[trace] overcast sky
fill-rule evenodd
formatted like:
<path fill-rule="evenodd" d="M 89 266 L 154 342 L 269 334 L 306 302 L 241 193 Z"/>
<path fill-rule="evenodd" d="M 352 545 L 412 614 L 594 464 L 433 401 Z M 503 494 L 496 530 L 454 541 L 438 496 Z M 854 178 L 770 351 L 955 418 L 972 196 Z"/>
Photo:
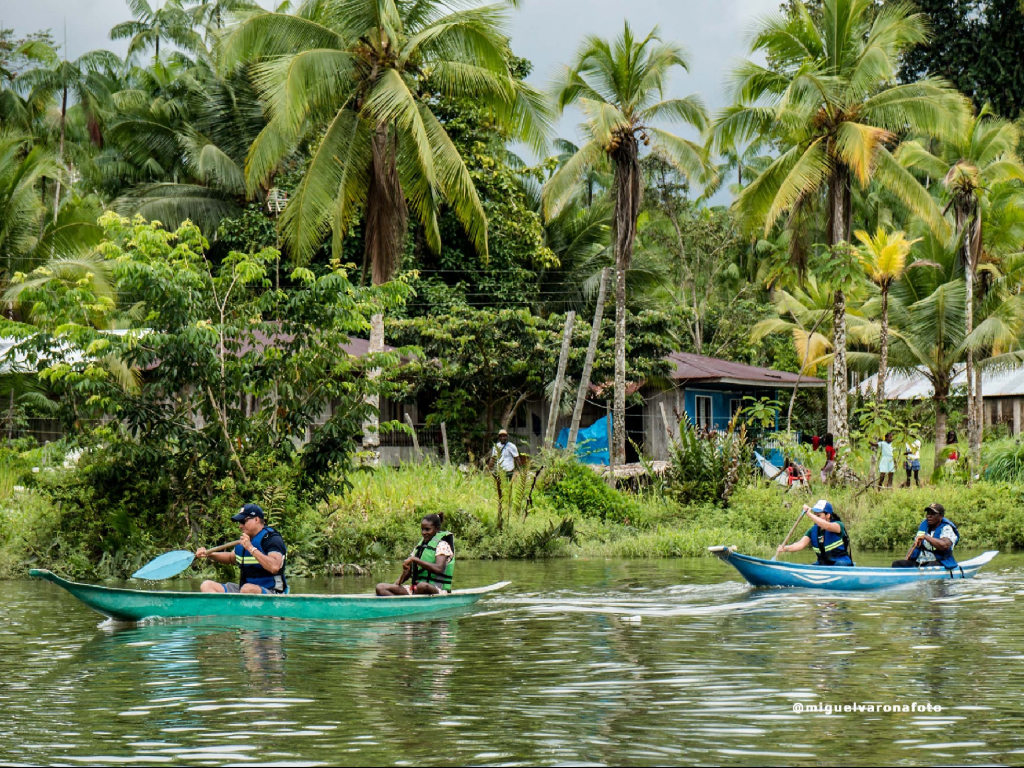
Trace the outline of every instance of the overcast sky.
<path fill-rule="evenodd" d="M 745 54 L 747 33 L 758 18 L 779 8 L 779 0 L 571 0 L 523 0 L 521 9 L 511 11 L 513 50 L 533 62 L 534 72 L 529 80 L 539 86 L 547 86 L 559 64 L 570 61 L 585 34 L 613 37 L 619 33 L 626 17 L 638 34 L 645 34 L 657 24 L 664 39 L 680 43 L 690 54 L 690 73 L 677 72 L 670 84 L 672 96 L 700 93 L 712 111 L 724 105 L 726 77 L 733 63 Z M 66 22 L 68 55 L 71 59 L 91 49 L 106 48 L 124 56 L 128 41 L 109 41 L 110 27 L 131 17 L 124 0 L 0 0 L 0 24 L 21 34 L 49 27 L 59 42 L 63 42 Z M 576 141 L 578 116 L 570 115 L 559 124 L 559 135 Z"/>

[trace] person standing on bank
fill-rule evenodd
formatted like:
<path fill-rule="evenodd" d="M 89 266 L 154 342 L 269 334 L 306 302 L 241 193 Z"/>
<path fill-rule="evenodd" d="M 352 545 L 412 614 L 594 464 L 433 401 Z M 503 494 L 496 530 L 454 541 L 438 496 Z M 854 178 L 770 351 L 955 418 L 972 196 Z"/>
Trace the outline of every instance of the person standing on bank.
<path fill-rule="evenodd" d="M 905 484 L 902 486 L 910 489 L 912 476 L 917 488 L 921 487 L 919 475 L 921 469 L 920 454 L 922 442 L 919 438 L 909 439 L 905 446 L 905 460 L 904 467 L 907 475 Z"/>
<path fill-rule="evenodd" d="M 940 566 L 952 571 L 959 567 L 953 555 L 953 550 L 959 540 L 959 533 L 955 524 L 946 518 L 943 505 L 934 502 L 925 509 L 926 517 L 920 526 L 913 545 L 907 555 L 906 559 L 894 561 L 891 566 L 895 568 L 918 567 L 931 567 Z"/>
<path fill-rule="evenodd" d="M 501 429 L 498 433 L 498 442 L 494 447 L 488 463 L 488 469 L 493 468 L 494 461 L 497 461 L 498 468 L 506 474 L 506 478 L 511 480 L 514 471 L 519 464 L 519 453 L 517 447 L 509 439 L 508 433 L 505 429 Z"/>
<path fill-rule="evenodd" d="M 221 583 L 207 579 L 200 586 L 201 591 L 207 593 L 278 594 L 285 594 L 288 590 L 285 574 L 286 545 L 282 536 L 274 529 L 266 525 L 264 512 L 260 506 L 252 503 L 244 505 L 230 520 L 239 524 L 241 529 L 240 543 L 230 552 L 207 553 L 206 548 L 199 548 L 196 552 L 196 558 L 207 558 L 222 564 L 240 564 L 240 583 Z"/>
<path fill-rule="evenodd" d="M 826 461 L 820 471 L 821 482 L 824 484 L 828 482 L 831 475 L 835 469 L 835 465 L 836 451 L 834 447 L 834 438 L 832 433 L 826 433 L 823 440 L 823 445 Z"/>
<path fill-rule="evenodd" d="M 854 564 L 851 557 L 852 549 L 845 527 L 829 501 L 823 499 L 816 502 L 813 508 L 803 505 L 804 513 L 813 520 L 814 524 L 799 541 L 786 545 L 780 545 L 777 550 L 779 553 L 800 551 L 810 545 L 817 556 L 817 565 L 852 567 Z"/>
<path fill-rule="evenodd" d="M 887 432 L 882 440 L 869 443 L 872 447 L 879 447 L 880 453 L 878 468 L 879 476 L 878 487 L 880 490 L 885 482 L 887 487 L 892 488 L 893 479 L 895 471 L 895 467 L 892 442 L 893 440 L 893 432 Z"/>

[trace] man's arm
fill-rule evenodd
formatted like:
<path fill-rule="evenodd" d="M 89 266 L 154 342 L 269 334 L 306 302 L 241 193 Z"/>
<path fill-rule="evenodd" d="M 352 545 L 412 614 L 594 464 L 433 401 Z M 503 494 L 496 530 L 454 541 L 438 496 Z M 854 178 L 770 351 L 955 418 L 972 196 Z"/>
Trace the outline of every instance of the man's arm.
<path fill-rule="evenodd" d="M 272 551 L 268 553 L 264 553 L 259 550 L 251 543 L 251 539 L 245 534 L 242 534 L 240 541 L 242 547 L 252 555 L 262 567 L 270 573 L 274 574 L 279 573 L 283 566 L 284 554 L 278 551 Z"/>
<path fill-rule="evenodd" d="M 922 538 L 923 541 L 928 541 L 936 550 L 944 552 L 949 550 L 952 546 L 952 541 L 947 538 L 938 538 L 925 534 Z"/>
<path fill-rule="evenodd" d="M 235 564 L 237 561 L 234 551 L 207 553 L 206 548 L 199 548 L 196 552 L 196 557 L 201 559 L 205 558 L 221 564 Z"/>

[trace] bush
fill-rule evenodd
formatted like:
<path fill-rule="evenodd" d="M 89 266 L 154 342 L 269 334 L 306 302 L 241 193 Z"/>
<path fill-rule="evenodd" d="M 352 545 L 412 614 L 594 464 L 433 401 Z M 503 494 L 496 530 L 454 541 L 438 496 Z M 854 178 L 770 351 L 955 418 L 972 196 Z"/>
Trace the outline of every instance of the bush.
<path fill-rule="evenodd" d="M 679 427 L 679 439 L 670 443 L 670 463 L 665 475 L 668 494 L 680 504 L 711 503 L 728 506 L 730 498 L 741 479 L 749 474 L 752 461 L 751 447 L 746 443 L 744 429 L 702 436 L 685 415 Z"/>
<path fill-rule="evenodd" d="M 548 468 L 541 481 L 541 492 L 550 508 L 564 512 L 577 512 L 580 516 L 621 523 L 635 522 L 642 516 L 640 506 L 633 498 L 610 487 L 589 467 L 572 459 L 556 459 Z"/>

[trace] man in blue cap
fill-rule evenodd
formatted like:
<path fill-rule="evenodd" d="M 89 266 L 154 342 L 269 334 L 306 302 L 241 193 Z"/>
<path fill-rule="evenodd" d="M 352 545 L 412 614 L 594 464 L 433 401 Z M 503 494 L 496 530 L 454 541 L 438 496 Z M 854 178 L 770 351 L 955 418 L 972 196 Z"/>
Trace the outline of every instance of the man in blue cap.
<path fill-rule="evenodd" d="M 851 557 L 852 550 L 849 537 L 842 522 L 829 501 L 821 499 L 812 508 L 804 505 L 803 511 L 815 523 L 800 540 L 792 544 L 778 546 L 778 553 L 799 551 L 810 545 L 817 556 L 817 565 L 852 567 L 854 564 Z"/>
<path fill-rule="evenodd" d="M 240 564 L 240 583 L 221 583 L 210 580 L 204 581 L 200 588 L 204 593 L 283 594 L 288 591 L 284 573 L 285 568 L 286 546 L 282 536 L 272 528 L 266 525 L 264 512 L 260 506 L 249 503 L 230 519 L 240 525 L 241 530 L 240 543 L 230 552 L 207 553 L 206 548 L 199 548 L 196 552 L 197 558 L 209 557 L 213 561 L 224 564 Z"/>

